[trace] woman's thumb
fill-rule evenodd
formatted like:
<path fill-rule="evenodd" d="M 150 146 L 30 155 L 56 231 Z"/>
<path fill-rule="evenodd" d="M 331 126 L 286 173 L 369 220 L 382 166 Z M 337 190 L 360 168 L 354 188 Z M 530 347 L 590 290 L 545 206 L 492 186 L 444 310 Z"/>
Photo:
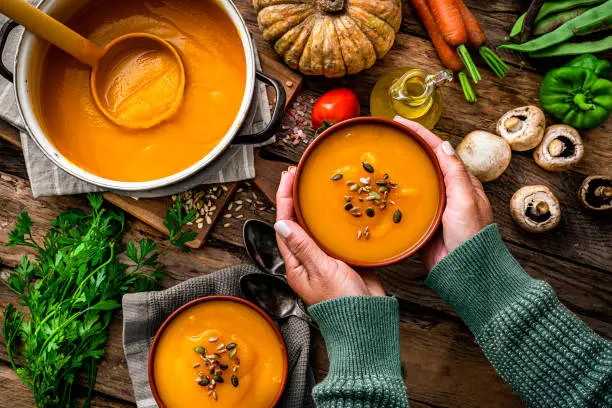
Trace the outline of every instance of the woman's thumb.
<path fill-rule="evenodd" d="M 293 259 L 285 260 L 288 264 L 289 268 L 295 268 L 301 265 L 309 272 L 317 271 L 325 263 L 327 256 L 317 245 L 309 235 L 295 222 L 287 220 L 280 220 L 275 223 L 274 227 L 278 235 L 285 245 L 291 254 Z"/>
<path fill-rule="evenodd" d="M 434 150 L 444 176 L 444 180 L 446 187 L 446 191 L 449 201 L 454 198 L 471 197 L 473 190 L 473 185 L 471 181 L 467 170 L 456 154 L 452 146 L 448 141 L 444 141 Z"/>

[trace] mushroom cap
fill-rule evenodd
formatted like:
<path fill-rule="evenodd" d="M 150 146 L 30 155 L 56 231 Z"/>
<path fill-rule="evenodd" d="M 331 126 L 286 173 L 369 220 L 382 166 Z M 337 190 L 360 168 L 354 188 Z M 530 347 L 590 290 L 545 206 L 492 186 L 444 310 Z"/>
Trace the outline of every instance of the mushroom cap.
<path fill-rule="evenodd" d="M 500 177 L 508 166 L 511 160 L 511 149 L 509 144 L 503 138 L 485 131 L 476 130 L 466 135 L 460 144 L 456 147 L 456 152 L 463 162 L 468 170 L 482 182 L 486 182 L 494 180 Z"/>
<path fill-rule="evenodd" d="M 584 147 L 583 142 L 577 130 L 567 125 L 559 124 L 550 126 L 546 130 L 542 141 L 538 147 L 534 150 L 533 156 L 537 164 L 545 170 L 555 172 L 567 170 L 577 164 L 581 159 L 584 153 Z"/>
<path fill-rule="evenodd" d="M 510 145 L 512 150 L 521 151 L 529 150 L 534 148 L 541 142 L 546 124 L 544 113 L 537 106 L 528 105 L 511 110 L 505 113 L 497 122 L 497 131 Z"/>
<path fill-rule="evenodd" d="M 553 229 L 559 224 L 561 216 L 561 211 L 559 202 L 552 192 L 548 187 L 542 185 L 524 186 L 516 192 L 511 199 L 510 210 L 513 219 L 524 230 L 534 233 L 544 232 Z"/>
<path fill-rule="evenodd" d="M 599 211 L 612 210 L 612 178 L 607 176 L 599 175 L 594 175 L 586 178 L 583 182 L 578 193 L 580 200 L 584 206 L 590 209 Z"/>

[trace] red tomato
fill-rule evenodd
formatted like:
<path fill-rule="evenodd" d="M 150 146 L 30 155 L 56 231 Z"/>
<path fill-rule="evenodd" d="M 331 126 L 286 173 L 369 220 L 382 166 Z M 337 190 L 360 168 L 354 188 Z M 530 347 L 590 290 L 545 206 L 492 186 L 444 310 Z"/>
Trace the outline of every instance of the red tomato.
<path fill-rule="evenodd" d="M 360 110 L 360 106 L 357 97 L 354 92 L 346 88 L 339 88 L 327 92 L 320 97 L 315 103 L 312 110 L 312 127 L 319 133 L 334 124 L 344 120 L 359 116 Z"/>

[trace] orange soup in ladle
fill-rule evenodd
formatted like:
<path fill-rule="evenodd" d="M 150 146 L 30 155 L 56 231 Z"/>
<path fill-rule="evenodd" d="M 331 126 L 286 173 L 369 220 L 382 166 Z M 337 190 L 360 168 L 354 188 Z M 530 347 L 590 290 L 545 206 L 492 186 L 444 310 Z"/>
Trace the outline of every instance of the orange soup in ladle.
<path fill-rule="evenodd" d="M 55 45 L 82 62 L 90 66 L 92 70 L 90 80 L 91 91 L 96 104 L 102 113 L 111 121 L 120 126 L 133 129 L 144 129 L 152 127 L 171 117 L 178 109 L 183 98 L 185 83 L 185 74 L 182 61 L 174 47 L 164 40 L 151 34 L 137 33 L 126 34 L 115 39 L 102 48 L 31 5 L 25 0 L 3 0 L 0 4 L 0 12 L 26 27 L 30 31 Z"/>

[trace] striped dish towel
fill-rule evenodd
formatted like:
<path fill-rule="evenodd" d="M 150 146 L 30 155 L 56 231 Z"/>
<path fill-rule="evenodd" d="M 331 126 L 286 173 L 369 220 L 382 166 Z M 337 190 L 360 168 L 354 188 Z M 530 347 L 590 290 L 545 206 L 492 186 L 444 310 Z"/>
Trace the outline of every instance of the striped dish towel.
<path fill-rule="evenodd" d="M 0 77 L 0 118 L 19 129 L 25 160 L 33 197 L 77 194 L 81 193 L 103 191 L 103 189 L 83 181 L 65 172 L 50 161 L 27 132 L 17 105 L 14 88 L 11 83 Z M 141 192 L 130 192 L 125 194 L 135 197 L 156 197 L 165 196 L 181 192 L 199 185 L 230 182 L 248 179 L 255 177 L 253 145 L 230 145 L 222 155 L 200 172 L 190 178 L 169 186 Z M 264 84 L 257 82 L 255 93 L 248 115 L 239 133 L 244 134 L 255 133 L 263 129 L 270 120 L 270 114 L 266 89 Z M 11 68 L 14 64 L 14 57 L 24 29 L 18 27 L 12 32 L 5 49 L 3 59 L 7 67 Z M 0 25 L 6 23 L 6 17 L 0 15 Z M 257 70 L 261 70 L 259 59 L 256 55 Z M 262 145 L 274 142 L 273 137 Z"/>

